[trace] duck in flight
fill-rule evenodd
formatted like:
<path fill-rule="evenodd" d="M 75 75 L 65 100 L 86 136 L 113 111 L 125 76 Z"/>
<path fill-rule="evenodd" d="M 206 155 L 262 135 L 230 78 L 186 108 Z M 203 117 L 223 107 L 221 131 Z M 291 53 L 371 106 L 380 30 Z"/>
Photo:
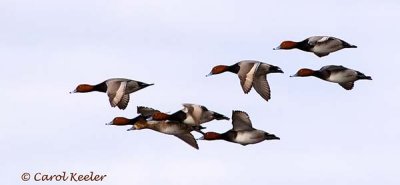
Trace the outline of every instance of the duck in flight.
<path fill-rule="evenodd" d="M 333 52 L 346 48 L 357 48 L 357 46 L 350 44 L 347 42 L 343 40 L 334 37 L 328 36 L 313 36 L 299 42 L 291 41 L 283 41 L 278 47 L 274 48 L 274 50 L 278 50 L 283 49 L 281 50 L 296 49 L 300 49 L 300 50 L 313 53 L 319 57 L 323 57 L 328 55 Z"/>
<path fill-rule="evenodd" d="M 224 133 L 208 132 L 204 133 L 202 137 L 197 140 L 224 140 L 229 142 L 236 143 L 243 145 L 254 144 L 261 142 L 265 140 L 280 140 L 280 138 L 274 135 L 261 130 L 256 129 L 252 127 L 251 121 L 247 113 L 242 111 L 236 111 L 238 110 L 232 112 L 232 122 L 233 128 Z"/>
<path fill-rule="evenodd" d="M 340 65 L 327 65 L 318 70 L 314 70 L 306 68 L 299 69 L 297 73 L 291 76 L 292 77 L 304 77 L 313 76 L 329 82 L 337 83 L 342 87 L 347 90 L 351 90 L 354 86 L 354 82 L 358 80 L 372 80 L 372 76 L 367 76 L 360 72 L 352 69 L 350 69 Z"/>
<path fill-rule="evenodd" d="M 96 91 L 101 92 L 107 93 L 111 107 L 117 107 L 122 110 L 126 109 L 130 99 L 129 94 L 155 84 L 149 84 L 142 82 L 129 79 L 121 78 L 111 78 L 100 83 L 96 85 L 82 84 L 79 85 L 72 91 L 69 93 L 84 93 Z"/>
<path fill-rule="evenodd" d="M 252 60 L 244 60 L 230 66 L 224 65 L 220 65 L 213 67 L 211 71 L 207 76 L 215 75 L 226 72 L 231 72 L 237 74 L 240 80 L 240 83 L 244 93 L 248 94 L 253 87 L 256 91 L 264 100 L 268 101 L 271 97 L 271 93 L 269 84 L 267 80 L 267 74 L 274 73 L 284 73 L 278 66 L 276 66 L 258 61 Z"/>

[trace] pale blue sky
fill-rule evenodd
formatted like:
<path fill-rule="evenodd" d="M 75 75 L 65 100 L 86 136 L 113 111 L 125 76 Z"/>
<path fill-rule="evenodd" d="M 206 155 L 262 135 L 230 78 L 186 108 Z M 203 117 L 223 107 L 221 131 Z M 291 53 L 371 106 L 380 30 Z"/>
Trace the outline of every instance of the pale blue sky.
<path fill-rule="evenodd" d="M 3 149 L 0 155 L 1 184 L 21 184 L 20 176 L 23 172 L 57 174 L 63 171 L 70 172 L 108 174 L 106 181 L 99 184 L 226 184 L 321 185 L 357 184 L 372 185 L 380 184 L 391 185 L 399 184 L 400 147 L 399 105 L 400 83 L 398 73 L 400 52 L 398 52 L 400 8 L 400 1 L 207 1 L 133 1 L 129 0 L 99 1 L 1 0 L 0 5 L 0 74 L 2 87 L 0 93 L 3 98 L 0 143 Z M 103 125 L 116 116 L 135 117 L 137 105 L 145 105 L 165 111 L 176 111 L 186 102 L 202 104 L 213 110 L 230 116 L 232 110 L 243 110 L 249 114 L 255 127 L 280 136 L 281 141 L 269 141 L 245 147 L 221 141 L 211 142 L 199 141 L 200 150 L 195 150 L 176 138 L 147 130 L 127 132 L 125 127 L 115 127 Z M 230 73 L 206 78 L 212 67 L 219 64 L 231 64 L 244 59 L 253 59 L 280 66 L 285 73 L 268 75 L 273 97 L 267 104 L 254 90 L 247 95 L 243 94 L 237 77 Z M 106 95 L 101 93 L 79 94 L 67 94 L 80 83 L 98 83 L 111 77 L 123 77 L 156 84 L 132 95 L 128 108 L 124 111 L 110 107 Z M 331 64 L 340 64 L 372 76 L 373 81 L 358 81 L 352 91 L 346 91 L 336 84 L 325 82 L 315 78 L 288 78 L 302 67 L 317 68 Z M 358 46 L 358 49 L 345 49 L 322 58 L 298 50 L 272 51 L 283 40 L 301 40 L 313 35 L 335 36 Z M 207 130 L 223 132 L 231 128 L 230 121 L 206 123 Z M 39 184 L 30 181 L 23 184 Z"/>

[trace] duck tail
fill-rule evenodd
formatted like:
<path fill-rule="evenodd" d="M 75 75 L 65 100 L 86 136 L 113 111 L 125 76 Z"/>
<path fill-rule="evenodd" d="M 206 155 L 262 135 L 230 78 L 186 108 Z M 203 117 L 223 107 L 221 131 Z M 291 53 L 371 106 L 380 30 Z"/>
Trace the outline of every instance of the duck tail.
<path fill-rule="evenodd" d="M 201 130 L 207 128 L 200 125 L 195 125 L 193 126 L 192 127 L 193 131 L 199 132 L 199 133 L 204 135 L 204 132 Z"/>
<path fill-rule="evenodd" d="M 140 88 L 141 89 L 146 88 L 146 87 L 154 85 L 154 83 L 149 84 L 142 82 L 139 81 L 137 82 Z"/>
<path fill-rule="evenodd" d="M 365 76 L 363 77 L 359 78 L 361 79 L 372 80 L 372 77 L 370 76 Z"/>
<path fill-rule="evenodd" d="M 213 115 L 216 120 L 229 120 L 230 118 L 224 115 L 220 114 L 216 112 L 214 112 Z"/>
<path fill-rule="evenodd" d="M 362 73 L 358 71 L 357 70 L 358 76 L 357 74 L 358 78 L 359 79 L 372 80 L 372 77 L 371 76 L 367 76 Z"/>
<path fill-rule="evenodd" d="M 207 128 L 200 125 L 195 125 L 191 127 L 193 128 L 193 130 L 199 131 L 203 129 L 205 129 Z"/>
<path fill-rule="evenodd" d="M 355 45 L 353 45 L 343 41 L 343 47 L 346 48 L 357 48 L 357 46 Z"/>
<path fill-rule="evenodd" d="M 266 133 L 265 136 L 266 140 L 279 140 L 281 139 L 273 134 Z"/>

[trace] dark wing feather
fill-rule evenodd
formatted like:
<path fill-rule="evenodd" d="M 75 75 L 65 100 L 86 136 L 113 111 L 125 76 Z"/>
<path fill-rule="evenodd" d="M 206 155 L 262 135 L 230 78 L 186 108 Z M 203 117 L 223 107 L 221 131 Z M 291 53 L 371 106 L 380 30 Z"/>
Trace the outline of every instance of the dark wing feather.
<path fill-rule="evenodd" d="M 329 53 L 313 53 L 319 57 L 323 57 L 329 55 Z"/>
<path fill-rule="evenodd" d="M 247 113 L 242 111 L 233 111 L 232 116 L 232 120 L 233 130 L 235 131 L 252 130 L 253 130 L 252 124 L 250 119 Z"/>
<path fill-rule="evenodd" d="M 137 113 L 143 115 L 141 116 L 149 117 L 153 115 L 154 113 L 158 113 L 161 111 L 151 108 L 142 106 L 138 106 L 137 109 Z"/>
<path fill-rule="evenodd" d="M 263 65 L 260 65 L 260 66 L 256 72 L 254 77 L 253 84 L 254 88 L 259 95 L 264 99 L 267 101 L 270 99 L 270 89 L 266 74 L 267 72 L 267 66 Z"/>
<path fill-rule="evenodd" d="M 199 149 L 199 147 L 196 140 L 192 134 L 190 133 L 185 133 L 187 134 L 175 135 L 177 137 L 186 143 L 197 149 Z"/>
<path fill-rule="evenodd" d="M 107 90 L 107 94 L 109 98 L 110 104 L 113 107 L 118 106 L 120 109 L 120 106 L 124 107 L 123 106 L 122 104 L 120 105 L 118 104 L 122 101 L 124 94 L 125 96 L 125 91 L 127 82 L 125 81 L 120 81 L 114 80 L 106 82 L 107 84 L 108 89 Z M 129 101 L 129 98 L 128 99 Z"/>
<path fill-rule="evenodd" d="M 335 65 L 327 65 L 329 66 L 325 66 L 320 69 L 320 71 L 327 71 L 334 72 L 347 70 L 348 68 L 345 67 L 340 65 L 339 66 Z"/>
<path fill-rule="evenodd" d="M 339 83 L 339 85 L 343 87 L 343 88 L 347 90 L 351 90 L 354 86 L 354 82 L 347 82 L 345 83 Z"/>
<path fill-rule="evenodd" d="M 123 110 L 126 109 L 127 106 L 129 102 L 130 97 L 129 94 L 124 94 L 126 95 L 123 95 L 121 99 L 118 103 L 117 105 L 118 107 L 119 108 Z"/>
<path fill-rule="evenodd" d="M 241 69 L 238 74 L 240 81 L 241 86 L 245 94 L 249 93 L 252 88 L 255 75 L 256 72 L 260 64 L 259 62 L 242 62 L 240 66 Z"/>

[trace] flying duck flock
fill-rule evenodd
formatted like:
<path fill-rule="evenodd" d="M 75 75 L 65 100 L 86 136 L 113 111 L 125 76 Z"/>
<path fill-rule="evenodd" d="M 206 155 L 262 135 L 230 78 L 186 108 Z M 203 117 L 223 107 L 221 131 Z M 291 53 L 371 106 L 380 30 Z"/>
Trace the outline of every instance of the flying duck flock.
<path fill-rule="evenodd" d="M 180 139 L 194 148 L 199 149 L 197 140 L 222 140 L 243 145 L 254 144 L 259 143 L 265 140 L 279 140 L 280 138 L 265 131 L 253 128 L 249 115 L 245 111 L 237 110 L 233 110 L 230 118 L 217 112 L 213 111 L 202 105 L 184 103 L 182 109 L 170 114 L 161 111 L 150 107 L 142 106 L 137 107 L 137 116 L 131 119 L 123 117 L 116 117 L 105 125 L 124 126 L 130 126 L 129 131 L 148 129 L 153 130 L 168 135 L 172 135 Z M 271 100 L 271 91 L 270 86 L 267 80 L 267 74 L 274 73 L 284 73 L 280 67 L 254 60 L 244 60 L 231 65 L 216 65 L 206 77 L 227 72 L 231 72 L 238 75 L 243 92 L 246 94 L 254 87 L 255 91 L 266 101 Z M 123 110 L 127 108 L 130 98 L 130 94 L 153 85 L 139 81 L 123 78 L 111 78 L 96 85 L 82 84 L 78 85 L 71 93 L 84 93 L 96 91 L 107 93 L 111 107 L 117 107 Z M 298 70 L 295 74 L 289 77 L 304 77 L 313 76 L 329 82 L 337 83 L 343 88 L 347 90 L 353 89 L 355 80 L 372 80 L 371 76 L 367 76 L 360 72 L 340 65 L 327 65 L 318 70 L 303 68 Z M 272 50 L 276 50 L 300 49 L 300 50 L 313 53 L 319 57 L 323 57 L 342 49 L 347 48 L 357 48 L 357 46 L 350 44 L 343 40 L 329 36 L 313 36 L 299 42 L 289 41 L 284 41 L 277 47 Z M 231 120 L 232 122 L 232 128 L 224 133 L 219 133 L 210 131 L 205 133 L 202 124 L 215 120 Z M 202 135 L 202 137 L 195 139 L 192 133 L 194 131 Z"/>

